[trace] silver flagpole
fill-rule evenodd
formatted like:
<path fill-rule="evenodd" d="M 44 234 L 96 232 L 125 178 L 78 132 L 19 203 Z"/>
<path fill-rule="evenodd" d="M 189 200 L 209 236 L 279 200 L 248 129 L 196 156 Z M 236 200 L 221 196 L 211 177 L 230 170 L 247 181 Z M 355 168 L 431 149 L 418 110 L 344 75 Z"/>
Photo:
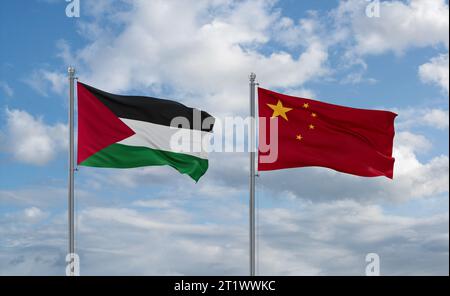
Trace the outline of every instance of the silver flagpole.
<path fill-rule="evenodd" d="M 74 208 L 74 94 L 75 72 L 75 68 L 69 66 L 68 70 L 69 88 L 69 171 L 68 194 L 68 219 L 69 241 L 69 253 L 71 257 L 70 268 L 70 275 L 73 276 L 75 275 L 73 254 L 75 254 L 75 231 Z"/>
<path fill-rule="evenodd" d="M 255 167 L 256 148 L 255 141 L 256 128 L 255 123 L 256 120 L 255 115 L 255 85 L 256 73 L 251 73 L 249 77 L 250 81 L 250 112 L 251 116 L 250 139 L 250 193 L 249 208 L 249 212 L 250 222 L 249 220 L 250 232 L 250 276 L 255 276 L 256 257 L 255 220 L 255 178 L 256 174 Z"/>

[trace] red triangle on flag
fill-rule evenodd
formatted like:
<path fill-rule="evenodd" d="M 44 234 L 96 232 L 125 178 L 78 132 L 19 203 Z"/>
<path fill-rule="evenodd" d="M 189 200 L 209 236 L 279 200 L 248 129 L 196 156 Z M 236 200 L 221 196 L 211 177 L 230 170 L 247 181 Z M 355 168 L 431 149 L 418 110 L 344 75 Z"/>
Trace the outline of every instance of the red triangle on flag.
<path fill-rule="evenodd" d="M 124 123 L 93 94 L 84 87 L 82 83 L 77 83 L 78 99 L 78 135 L 77 164 L 81 163 L 94 154 L 107 147 L 113 144 L 123 140 L 135 134 L 133 130 Z"/>

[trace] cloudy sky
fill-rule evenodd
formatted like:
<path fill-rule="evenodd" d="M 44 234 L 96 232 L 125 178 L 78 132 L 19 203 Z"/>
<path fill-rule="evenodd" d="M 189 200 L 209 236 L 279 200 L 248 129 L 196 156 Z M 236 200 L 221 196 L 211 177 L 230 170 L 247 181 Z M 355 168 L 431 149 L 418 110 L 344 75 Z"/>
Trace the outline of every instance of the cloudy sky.
<path fill-rule="evenodd" d="M 62 0 L 8 0 L 1 3 L 0 21 L 0 275 L 64 275 L 67 244 L 67 65 L 75 65 L 81 81 L 111 92 L 172 98 L 191 106 L 201 108 L 218 117 L 248 114 L 248 74 L 254 70 L 262 87 L 286 93 L 354 107 L 387 109 L 397 112 L 395 147 L 395 179 L 355 177 L 320 168 L 306 168 L 262 173 L 257 180 L 258 231 L 257 272 L 262 275 L 364 275 L 366 253 L 378 253 L 381 259 L 381 273 L 385 275 L 449 275 L 449 9 L 447 0 L 381 0 L 379 17 L 367 17 L 366 10 L 369 0 L 351 0 L 81 0 L 80 18 L 68 18 L 65 13 L 67 3 Z M 76 174 L 76 247 L 81 259 L 81 274 L 89 275 L 248 275 L 248 157 L 238 153 L 211 153 L 210 169 L 198 184 L 165 166 L 128 170 L 106 170 L 81 167 Z"/>

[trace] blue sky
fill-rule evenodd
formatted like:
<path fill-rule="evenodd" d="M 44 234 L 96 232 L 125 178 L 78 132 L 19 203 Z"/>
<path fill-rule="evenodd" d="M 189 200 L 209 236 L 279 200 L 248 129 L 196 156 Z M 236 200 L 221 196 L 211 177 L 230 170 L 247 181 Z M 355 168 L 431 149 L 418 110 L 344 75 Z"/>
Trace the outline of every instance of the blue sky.
<path fill-rule="evenodd" d="M 202 108 L 218 117 L 229 115 L 247 116 L 247 73 L 255 71 L 262 86 L 287 93 L 354 107 L 388 109 L 398 113 L 395 148 L 396 174 L 394 181 L 354 177 L 318 168 L 295 169 L 262 174 L 258 181 L 258 272 L 267 275 L 363 275 L 365 266 L 364 255 L 373 251 L 381 254 L 383 274 L 448 274 L 448 0 L 382 1 L 380 18 L 370 18 L 365 15 L 366 1 L 221 0 L 187 1 L 103 1 L 81 0 L 81 18 L 68 18 L 65 13 L 66 2 L 56 0 L 10 1 L 2 2 L 0 40 L 0 274 L 64 274 L 66 245 L 67 109 L 67 65 L 77 67 L 80 80 L 111 92 L 173 98 L 189 105 Z M 247 157 L 238 153 L 212 153 L 208 174 L 197 184 L 167 168 L 148 168 L 124 171 L 80 168 L 76 176 L 77 200 L 77 245 L 83 274 L 247 274 Z"/>

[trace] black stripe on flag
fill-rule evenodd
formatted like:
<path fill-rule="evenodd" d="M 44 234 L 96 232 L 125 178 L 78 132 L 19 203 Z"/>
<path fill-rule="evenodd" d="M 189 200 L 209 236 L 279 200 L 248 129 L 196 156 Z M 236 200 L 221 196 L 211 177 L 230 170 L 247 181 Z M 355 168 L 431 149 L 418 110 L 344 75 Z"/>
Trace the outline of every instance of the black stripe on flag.
<path fill-rule="evenodd" d="M 206 128 L 193 125 L 194 109 L 174 101 L 150 97 L 138 96 L 127 96 L 111 94 L 82 83 L 78 82 L 84 86 L 89 91 L 117 116 L 121 118 L 150 122 L 156 124 L 170 126 L 173 118 L 178 117 L 186 118 L 190 124 L 190 129 L 200 130 L 211 133 L 213 126 L 212 124 Z M 201 124 L 203 123 L 204 119 L 213 117 L 205 111 L 195 110 L 201 114 Z"/>

